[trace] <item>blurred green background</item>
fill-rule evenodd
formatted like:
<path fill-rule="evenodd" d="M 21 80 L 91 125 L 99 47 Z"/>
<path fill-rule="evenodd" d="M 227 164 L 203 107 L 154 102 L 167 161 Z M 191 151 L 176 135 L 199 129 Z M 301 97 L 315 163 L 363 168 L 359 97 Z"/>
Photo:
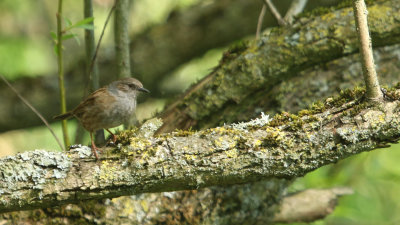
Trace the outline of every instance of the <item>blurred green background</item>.
<path fill-rule="evenodd" d="M 400 165 L 397 161 L 400 157 L 400 145 L 396 144 L 389 148 L 376 150 L 353 156 L 334 165 L 326 166 L 308 174 L 303 178 L 297 179 L 291 187 L 289 191 L 296 191 L 308 188 L 326 188 L 340 186 L 349 186 L 356 192 L 352 195 L 342 197 L 336 210 L 325 219 L 312 223 L 316 225 L 333 224 L 400 224 Z M 0 5 L 0 73 L 4 75 L 10 80 L 25 76 L 40 76 L 44 75 L 55 76 L 57 69 L 50 32 L 55 30 L 55 17 L 56 1 L 50 0 L 33 1 L 15 0 L 1 0 Z M 0 156 L 10 155 L 19 152 L 36 149 L 58 150 L 58 146 L 45 127 L 42 126 L 0 133 Z M 162 1 L 138 0 L 133 3 L 132 11 L 131 36 L 137 34 L 155 24 L 163 23 L 172 9 L 184 9 L 199 0 L 166 0 Z M 211 49 L 200 58 L 194 59 L 188 63 L 176 69 L 173 73 L 161 86 L 166 91 L 181 92 L 194 82 L 207 74 L 218 62 L 225 48 Z M 150 117 L 163 108 L 166 100 L 161 98 L 147 101 L 139 105 L 137 116 L 140 121 Z M 81 45 L 72 40 L 65 42 L 66 67 L 73 65 L 75 56 L 84 54 L 83 39 L 83 32 L 76 32 L 80 35 Z M 97 39 L 112 2 L 105 0 L 97 0 L 95 6 L 94 13 Z M 81 19 L 82 1 L 64 1 L 65 16 L 72 21 L 77 21 Z M 109 54 L 107 50 L 113 41 L 110 27 L 106 33 L 99 55 Z M 77 122 L 73 120 L 69 121 L 71 137 L 75 130 Z M 51 125 L 56 131 L 58 136 L 61 137 L 60 123 L 55 123 Z M 85 144 L 89 140 L 86 133 Z"/>

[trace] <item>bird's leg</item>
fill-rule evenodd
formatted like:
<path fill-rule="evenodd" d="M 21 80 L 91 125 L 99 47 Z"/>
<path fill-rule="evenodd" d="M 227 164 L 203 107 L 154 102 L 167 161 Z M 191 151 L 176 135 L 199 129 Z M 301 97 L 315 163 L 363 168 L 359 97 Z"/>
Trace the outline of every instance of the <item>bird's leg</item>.
<path fill-rule="evenodd" d="M 98 161 L 99 158 L 97 153 L 96 150 L 98 150 L 98 149 L 95 144 L 94 141 L 92 132 L 88 132 L 90 133 L 91 143 L 91 148 L 92 152 Z"/>
<path fill-rule="evenodd" d="M 109 129 L 108 129 L 105 130 L 110 133 L 112 137 L 113 142 L 115 145 L 117 138 Z"/>

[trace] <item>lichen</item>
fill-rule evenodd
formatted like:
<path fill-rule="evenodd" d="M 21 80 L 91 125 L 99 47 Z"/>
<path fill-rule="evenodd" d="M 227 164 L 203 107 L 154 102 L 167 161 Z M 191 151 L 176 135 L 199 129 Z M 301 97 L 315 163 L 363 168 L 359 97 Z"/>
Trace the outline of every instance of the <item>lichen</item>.
<path fill-rule="evenodd" d="M 26 152 L 11 156 L 6 157 L 0 160 L 0 171 L 2 171 L 3 176 L 0 177 L 0 189 L 5 188 L 12 190 L 18 187 L 18 181 L 33 181 L 33 189 L 42 189 L 47 177 L 52 177 L 55 179 L 60 179 L 66 176 L 67 173 L 72 165 L 72 163 L 69 158 L 65 153 L 57 152 L 50 152 L 43 150 L 36 150 L 34 151 Z M 12 186 L 3 187 L 4 183 Z M 46 170 L 49 168 L 55 168 L 52 170 Z"/>

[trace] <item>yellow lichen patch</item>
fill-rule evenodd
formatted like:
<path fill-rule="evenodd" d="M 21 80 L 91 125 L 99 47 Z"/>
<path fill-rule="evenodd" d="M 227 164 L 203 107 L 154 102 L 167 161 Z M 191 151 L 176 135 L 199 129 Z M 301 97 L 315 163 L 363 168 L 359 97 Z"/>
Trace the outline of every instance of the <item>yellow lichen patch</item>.
<path fill-rule="evenodd" d="M 176 137 L 187 137 L 194 134 L 195 132 L 190 129 L 188 130 L 184 130 L 176 129 L 174 133 L 173 131 L 173 135 Z"/>
<path fill-rule="evenodd" d="M 148 212 L 149 208 L 147 201 L 143 200 L 140 201 L 140 205 L 141 205 L 144 212 Z"/>
<path fill-rule="evenodd" d="M 217 149 L 222 149 L 224 150 L 231 149 L 235 147 L 236 147 L 237 141 L 232 139 L 231 140 L 229 136 L 223 136 L 225 137 L 220 137 L 213 140 L 215 141 L 213 141 L 216 148 Z"/>
<path fill-rule="evenodd" d="M 258 139 L 256 139 L 253 144 L 255 148 L 256 147 L 259 147 L 262 143 L 262 141 Z"/>
<path fill-rule="evenodd" d="M 385 114 L 383 112 L 379 111 L 369 111 L 363 115 L 363 119 L 370 122 L 370 126 L 373 128 L 378 126 L 380 124 L 385 122 Z"/>
<path fill-rule="evenodd" d="M 186 156 L 185 154 L 186 160 L 190 161 L 188 160 L 194 160 L 198 157 L 196 155 L 192 155 L 186 154 Z"/>
<path fill-rule="evenodd" d="M 146 162 L 150 157 L 148 153 L 149 152 L 143 152 L 143 155 L 142 153 L 140 160 L 138 161 L 142 164 Z"/>
<path fill-rule="evenodd" d="M 106 181 L 109 180 L 113 180 L 115 178 L 116 168 L 115 166 L 108 161 L 103 161 L 101 166 L 100 168 L 100 172 L 99 176 L 100 180 Z"/>
<path fill-rule="evenodd" d="M 232 149 L 225 151 L 225 154 L 230 158 L 236 158 L 238 156 L 238 152 L 237 149 Z"/>
<path fill-rule="evenodd" d="M 144 138 L 141 138 L 134 137 L 130 138 L 130 146 L 135 150 L 143 150 L 149 147 L 150 145 L 151 147 L 151 142 L 148 140 Z"/>

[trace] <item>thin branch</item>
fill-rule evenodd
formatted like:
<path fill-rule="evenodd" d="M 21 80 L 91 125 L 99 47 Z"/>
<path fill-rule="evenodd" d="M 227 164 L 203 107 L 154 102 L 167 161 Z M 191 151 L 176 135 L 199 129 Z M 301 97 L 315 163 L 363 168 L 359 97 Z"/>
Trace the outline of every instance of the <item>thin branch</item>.
<path fill-rule="evenodd" d="M 91 62 L 89 72 L 89 76 L 90 78 L 95 64 L 95 62 L 97 57 L 101 42 L 103 38 L 105 31 L 106 28 L 113 12 L 115 9 L 115 3 L 112 8 L 110 10 L 104 25 L 100 36 L 97 44 L 96 49 Z"/>
<path fill-rule="evenodd" d="M 65 148 L 61 142 L 56 135 L 54 131 L 51 127 L 49 123 L 47 121 L 41 114 L 41 113 L 34 108 L 22 95 L 20 95 L 18 91 L 8 82 L 4 76 L 0 75 L 0 77 L 20 99 L 23 103 L 29 107 L 42 121 L 44 123 L 51 133 L 62 150 L 65 151 Z"/>
<path fill-rule="evenodd" d="M 292 24 L 293 22 L 293 18 L 304 10 L 304 8 L 306 5 L 308 0 L 293 0 L 286 14 L 283 19 L 285 21 L 289 24 Z"/>
<path fill-rule="evenodd" d="M 260 35 L 262 27 L 263 20 L 266 12 L 266 6 L 267 8 L 266 4 L 263 4 L 263 6 L 260 13 L 258 20 L 256 34 L 256 39 L 257 41 L 260 37 Z"/>
<path fill-rule="evenodd" d="M 364 0 L 353 0 L 353 5 L 354 15 L 356 23 L 356 28 L 358 35 L 360 50 L 360 54 L 362 63 L 363 75 L 367 90 L 366 95 L 369 100 L 374 101 L 380 101 L 383 97 L 380 87 L 375 67 L 373 56 L 371 38 L 369 34 L 369 31 L 367 19 L 368 12 Z"/>
<path fill-rule="evenodd" d="M 269 8 L 271 12 L 276 19 L 278 23 L 280 26 L 284 26 L 288 24 L 287 23 L 282 17 L 279 12 L 274 5 L 271 0 L 263 0 L 264 2 Z"/>
<path fill-rule="evenodd" d="M 62 8 L 63 0 L 59 0 L 58 3 L 58 10 L 56 15 L 57 21 L 57 39 L 56 48 L 58 68 L 59 93 L 60 99 L 60 106 L 61 114 L 66 113 L 66 102 L 65 91 L 64 78 L 63 57 L 63 46 L 62 44 L 63 38 L 62 19 L 63 21 L 62 14 Z M 62 130 L 65 148 L 67 148 L 70 144 L 68 134 L 67 120 L 62 120 Z"/>

